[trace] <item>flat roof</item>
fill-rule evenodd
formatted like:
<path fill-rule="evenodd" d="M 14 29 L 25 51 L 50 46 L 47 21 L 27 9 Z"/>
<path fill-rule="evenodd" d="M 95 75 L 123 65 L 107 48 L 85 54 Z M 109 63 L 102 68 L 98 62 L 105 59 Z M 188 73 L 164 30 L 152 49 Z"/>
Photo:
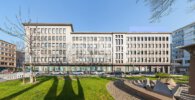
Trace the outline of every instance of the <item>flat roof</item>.
<path fill-rule="evenodd" d="M 184 28 L 186 28 L 190 26 L 195 24 L 195 22 L 193 22 L 191 23 L 186 25 L 172 32 L 172 33 L 182 30 Z"/>
<path fill-rule="evenodd" d="M 171 32 L 73 32 L 70 34 L 171 34 Z"/>
<path fill-rule="evenodd" d="M 0 40 L 0 41 L 5 42 L 12 45 L 17 46 L 15 44 L 2 40 Z"/>
<path fill-rule="evenodd" d="M 72 30 L 73 31 L 74 31 L 73 26 L 71 23 L 22 23 L 24 27 L 25 26 L 71 26 Z"/>
<path fill-rule="evenodd" d="M 181 49 L 187 49 L 188 48 L 195 47 L 195 42 L 194 44 L 186 45 L 178 48 Z"/>
<path fill-rule="evenodd" d="M 72 26 L 72 24 L 68 23 L 21 23 L 25 26 Z"/>

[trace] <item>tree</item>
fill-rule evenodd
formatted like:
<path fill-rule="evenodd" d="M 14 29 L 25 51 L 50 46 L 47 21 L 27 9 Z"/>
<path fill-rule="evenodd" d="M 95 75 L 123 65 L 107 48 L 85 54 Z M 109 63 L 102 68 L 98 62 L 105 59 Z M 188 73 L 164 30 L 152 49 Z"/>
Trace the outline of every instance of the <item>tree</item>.
<path fill-rule="evenodd" d="M 12 43 L 16 45 L 16 50 L 18 51 L 22 51 L 20 52 L 24 51 L 25 48 L 24 43 L 23 41 L 12 41 Z"/>
<path fill-rule="evenodd" d="M 24 43 L 22 41 L 19 41 L 15 42 L 11 42 L 16 45 L 17 48 L 16 53 L 16 67 L 18 71 L 19 69 L 19 72 L 22 68 L 23 74 L 23 84 L 25 84 L 25 65 L 24 67 L 25 61 L 24 63 L 25 59 L 25 55 L 24 51 L 25 47 L 24 49 Z"/>
<path fill-rule="evenodd" d="M 157 21 L 161 18 L 166 15 L 169 15 L 172 10 L 172 7 L 176 1 L 177 0 L 144 0 L 144 1 L 146 4 L 147 5 L 150 7 L 150 10 L 152 14 L 150 18 L 150 21 L 153 22 Z M 195 0 L 186 0 L 186 1 L 191 3 L 191 2 Z M 193 5 L 192 8 L 192 10 L 195 10 L 195 5 Z M 137 0 L 138 3 L 140 0 Z"/>
<path fill-rule="evenodd" d="M 17 22 L 15 23 L 11 21 L 7 18 L 6 17 L 7 21 L 5 24 L 5 27 L 0 27 L 0 31 L 4 33 L 8 34 L 14 37 L 16 37 L 22 40 L 26 43 L 25 46 L 29 48 L 28 52 L 30 57 L 30 63 L 29 61 L 30 69 L 30 83 L 34 83 L 35 81 L 35 75 L 33 75 L 33 69 L 32 58 L 33 54 L 35 54 L 32 49 L 34 47 L 32 46 L 34 41 L 33 38 L 33 33 L 30 32 L 28 36 L 27 34 L 26 28 L 29 28 L 27 27 L 25 28 L 23 25 L 23 23 L 29 24 L 31 23 L 31 19 L 30 18 L 26 20 L 22 19 L 21 14 L 21 10 L 19 10 L 19 14 L 15 16 L 17 17 L 16 18 Z M 35 31 L 37 30 L 35 27 Z"/>

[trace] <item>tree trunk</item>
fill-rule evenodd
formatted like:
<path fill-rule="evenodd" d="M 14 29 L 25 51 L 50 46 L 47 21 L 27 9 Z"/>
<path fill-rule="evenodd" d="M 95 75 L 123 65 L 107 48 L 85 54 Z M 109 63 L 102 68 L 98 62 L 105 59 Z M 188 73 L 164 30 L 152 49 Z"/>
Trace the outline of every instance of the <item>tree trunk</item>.
<path fill-rule="evenodd" d="M 32 56 L 30 52 L 30 83 L 34 83 L 33 68 L 32 63 Z"/>
<path fill-rule="evenodd" d="M 23 84 L 25 84 L 25 66 L 23 64 Z"/>

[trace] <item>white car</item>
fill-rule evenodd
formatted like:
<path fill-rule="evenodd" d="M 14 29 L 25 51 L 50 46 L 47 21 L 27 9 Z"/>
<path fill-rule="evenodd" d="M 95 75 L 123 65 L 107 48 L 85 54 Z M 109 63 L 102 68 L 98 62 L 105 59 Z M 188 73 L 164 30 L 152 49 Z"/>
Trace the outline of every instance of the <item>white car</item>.
<path fill-rule="evenodd" d="M 64 74 L 63 72 L 58 72 L 60 71 L 54 72 L 56 71 L 52 72 L 53 75 L 57 75 Z"/>
<path fill-rule="evenodd" d="M 73 71 L 72 74 L 75 75 L 83 75 L 85 73 L 81 71 Z"/>
<path fill-rule="evenodd" d="M 94 71 L 92 72 L 90 73 L 92 74 L 97 75 L 101 75 L 106 73 L 102 71 Z"/>

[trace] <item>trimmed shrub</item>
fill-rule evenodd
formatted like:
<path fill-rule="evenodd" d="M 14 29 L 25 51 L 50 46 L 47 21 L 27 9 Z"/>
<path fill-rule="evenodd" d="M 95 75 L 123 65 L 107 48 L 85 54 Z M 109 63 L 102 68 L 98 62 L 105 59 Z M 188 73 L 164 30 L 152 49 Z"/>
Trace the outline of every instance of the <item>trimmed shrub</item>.
<path fill-rule="evenodd" d="M 157 78 L 170 78 L 170 74 L 164 73 L 156 73 L 155 76 Z"/>

